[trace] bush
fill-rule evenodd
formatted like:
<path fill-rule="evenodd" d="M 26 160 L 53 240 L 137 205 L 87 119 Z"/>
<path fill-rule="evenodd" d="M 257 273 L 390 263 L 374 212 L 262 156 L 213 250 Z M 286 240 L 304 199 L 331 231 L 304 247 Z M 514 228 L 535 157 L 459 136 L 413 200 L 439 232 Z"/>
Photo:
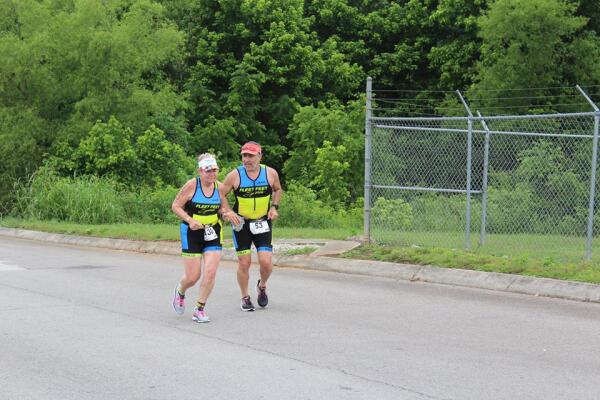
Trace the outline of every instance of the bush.
<path fill-rule="evenodd" d="M 81 174 L 108 177 L 120 183 L 126 184 L 133 188 L 141 184 L 158 188 L 168 185 L 182 185 L 189 170 L 194 170 L 194 160 L 186 155 L 181 147 L 168 141 L 164 132 L 152 124 L 142 135 L 136 136 L 131 129 L 123 125 L 112 116 L 106 124 L 98 120 L 86 137 L 82 139 L 77 148 L 72 148 L 66 143 L 59 143 L 55 149 L 55 155 L 49 158 L 46 163 L 49 167 L 63 175 Z"/>
<path fill-rule="evenodd" d="M 177 224 L 179 220 L 177 216 L 172 212 L 171 207 L 173 201 L 179 189 L 172 187 L 167 187 L 160 189 L 154 189 L 144 188 L 137 192 L 124 192 L 122 198 L 123 206 L 126 211 L 125 216 L 128 222 L 153 223 L 158 223 Z"/>
<path fill-rule="evenodd" d="M 354 206 L 347 209 L 336 210 L 317 199 L 315 191 L 294 181 L 291 181 L 282 199 L 282 206 L 279 213 L 280 217 L 279 222 L 280 226 L 287 227 L 328 228 L 333 226 L 347 228 L 360 228 L 362 225 L 362 206 L 359 200 Z"/>
<path fill-rule="evenodd" d="M 52 171 L 46 168 L 41 168 L 34 176 L 29 187 L 22 188 L 18 193 L 19 212 L 20 216 L 44 220 L 54 219 L 61 221 L 94 224 L 122 222 L 124 218 L 124 210 L 117 184 L 110 179 L 87 176 L 72 178 L 59 177 Z"/>
<path fill-rule="evenodd" d="M 13 215 L 25 218 L 31 218 L 43 220 L 53 220 L 92 224 L 137 222 L 146 223 L 177 223 L 178 219 L 171 210 L 171 204 L 179 189 L 172 187 L 155 189 L 144 187 L 135 192 L 128 190 L 122 185 L 115 182 L 111 179 L 92 176 L 85 176 L 70 178 L 61 177 L 48 168 L 41 168 L 32 178 L 30 182 L 19 187 L 16 195 L 18 200 L 17 205 L 13 210 Z"/>
<path fill-rule="evenodd" d="M 487 227 L 486 228 L 489 233 L 501 233 L 505 234 L 516 233 L 525 233 L 532 231 L 532 225 L 537 224 L 535 211 L 534 196 L 531 190 L 522 187 L 516 190 L 497 189 L 490 187 L 488 197 Z"/>
<path fill-rule="evenodd" d="M 372 221 L 376 226 L 387 229 L 400 230 L 406 230 L 411 228 L 413 220 L 412 206 L 400 198 L 388 200 L 383 197 L 378 197 L 372 208 Z"/>
<path fill-rule="evenodd" d="M 310 183 L 311 188 L 317 190 L 319 198 L 328 205 L 337 209 L 342 208 L 349 197 L 350 193 L 343 183 L 351 164 L 347 161 L 348 157 L 347 151 L 344 145 L 333 146 L 331 142 L 326 140 L 323 144 L 323 147 L 315 150 L 317 156 L 313 168 L 313 179 Z"/>
<path fill-rule="evenodd" d="M 13 209 L 13 215 L 24 218 L 30 218 L 42 220 L 53 220 L 91 224 L 136 222 L 178 224 L 178 219 L 171 210 L 171 204 L 177 193 L 178 189 L 172 186 L 161 188 L 142 187 L 135 192 L 107 177 L 84 176 L 67 178 L 62 177 L 47 167 L 43 167 L 36 173 L 28 184 L 21 185 L 16 194 L 18 206 Z M 318 200 L 315 192 L 309 188 L 292 181 L 284 195 L 278 223 L 282 226 L 294 227 L 325 228 L 335 227 L 359 229 L 362 227 L 362 199 L 358 199 L 355 204 L 346 209 L 336 210 Z"/>
<path fill-rule="evenodd" d="M 331 208 L 324 205 L 321 201 L 316 199 L 316 193 L 312 190 L 294 181 L 288 183 L 288 187 L 282 199 L 282 205 L 279 212 L 280 216 L 278 223 L 282 226 L 297 227 L 311 227 L 318 228 L 331 226 L 330 218 L 333 212 Z"/>
<path fill-rule="evenodd" d="M 423 231 L 439 231 L 443 232 L 458 231 L 464 231 L 466 220 L 466 198 L 462 195 L 432 194 L 428 193 L 414 197 L 410 202 L 413 217 L 412 226 L 414 230 Z M 473 207 L 472 216 L 478 215 L 475 209 L 475 202 L 472 197 L 472 205 Z M 476 220 L 473 218 L 474 225 Z"/>

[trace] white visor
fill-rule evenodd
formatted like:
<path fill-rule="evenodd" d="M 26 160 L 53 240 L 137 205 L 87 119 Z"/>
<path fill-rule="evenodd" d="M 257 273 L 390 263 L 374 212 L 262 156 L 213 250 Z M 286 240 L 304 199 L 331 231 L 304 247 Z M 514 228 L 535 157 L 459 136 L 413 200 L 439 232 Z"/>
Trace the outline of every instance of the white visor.
<path fill-rule="evenodd" d="M 198 167 L 204 171 L 210 170 L 213 169 L 218 169 L 218 167 L 217 163 L 215 159 L 211 157 L 212 158 L 205 158 L 198 162 Z"/>

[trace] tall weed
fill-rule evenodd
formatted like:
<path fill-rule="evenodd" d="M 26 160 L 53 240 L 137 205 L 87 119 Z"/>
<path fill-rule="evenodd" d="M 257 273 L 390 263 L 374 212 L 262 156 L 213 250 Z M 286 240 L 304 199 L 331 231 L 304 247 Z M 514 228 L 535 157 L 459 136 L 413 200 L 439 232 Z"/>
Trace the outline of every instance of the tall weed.
<path fill-rule="evenodd" d="M 18 194 L 19 214 L 24 217 L 45 220 L 52 219 L 62 221 L 95 224 L 121 222 L 124 218 L 124 210 L 117 185 L 113 180 L 91 176 L 85 176 L 73 178 L 59 177 L 50 170 L 42 168 L 34 175 L 28 188 L 22 188 Z"/>
<path fill-rule="evenodd" d="M 128 191 L 123 193 L 122 200 L 125 212 L 127 222 L 146 223 L 171 223 L 176 224 L 179 218 L 172 212 L 171 207 L 173 200 L 177 193 L 178 189 L 170 186 L 169 187 L 158 189 L 143 188 L 138 192 L 134 192 Z"/>

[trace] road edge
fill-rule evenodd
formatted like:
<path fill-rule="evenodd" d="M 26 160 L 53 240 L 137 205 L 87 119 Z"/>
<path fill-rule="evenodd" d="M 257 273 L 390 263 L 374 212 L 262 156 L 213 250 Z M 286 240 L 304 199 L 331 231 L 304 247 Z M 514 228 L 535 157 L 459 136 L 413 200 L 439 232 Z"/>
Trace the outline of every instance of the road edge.
<path fill-rule="evenodd" d="M 596 303 L 600 303 L 600 285 L 588 283 L 527 276 L 439 267 L 342 258 L 317 255 L 274 255 L 274 265 L 278 267 L 293 268 L 388 278 L 412 282 L 422 282 L 481 289 Z M 171 255 L 180 255 L 180 247 L 178 242 L 144 241 L 73 235 L 26 230 L 15 228 L 0 227 L 0 236 L 5 236 L 23 239 L 81 246 L 96 247 L 119 250 Z M 224 249 L 222 259 L 236 262 L 237 258 L 233 249 Z M 353 247 L 352 243 L 346 247 Z"/>

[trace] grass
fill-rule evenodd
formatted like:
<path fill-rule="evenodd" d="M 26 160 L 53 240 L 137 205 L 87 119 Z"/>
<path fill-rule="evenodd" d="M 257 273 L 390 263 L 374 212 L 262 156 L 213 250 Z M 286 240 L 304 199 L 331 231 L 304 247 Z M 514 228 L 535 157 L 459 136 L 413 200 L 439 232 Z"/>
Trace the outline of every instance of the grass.
<path fill-rule="evenodd" d="M 307 246 L 288 250 L 284 252 L 284 254 L 289 256 L 298 255 L 309 254 L 317 250 L 317 247 Z"/>
<path fill-rule="evenodd" d="M 556 262 L 563 262 L 570 263 L 584 260 L 586 239 L 581 236 L 548 235 L 534 234 L 486 234 L 485 246 L 479 247 L 479 232 L 471 232 L 471 248 L 480 253 L 498 256 L 513 255 L 517 254 L 522 257 L 541 260 L 550 259 Z M 460 250 L 465 249 L 465 232 L 389 232 L 375 231 L 372 235 L 376 242 L 388 244 L 395 247 L 407 247 L 414 246 L 430 248 L 444 248 Z M 597 250 L 592 252 L 592 262 L 600 263 L 600 238 L 594 238 L 592 248 Z"/>
<path fill-rule="evenodd" d="M 0 222 L 0 226 L 48 232 L 78 235 L 117 238 L 135 240 L 152 240 L 179 241 L 179 224 L 143 224 L 139 223 L 123 224 L 107 224 L 99 225 L 71 223 L 52 221 L 27 220 L 12 218 L 2 218 Z M 334 239 L 343 240 L 356 233 L 352 230 L 333 228 L 325 229 L 277 227 L 273 230 L 275 238 L 290 239 Z M 224 230 L 224 239 L 231 239 L 231 230 L 227 226 Z"/>
<path fill-rule="evenodd" d="M 464 251 L 464 233 L 404 232 L 395 234 L 394 245 L 364 245 L 344 255 L 342 257 L 439 266 L 442 267 L 517 274 L 594 283 L 600 283 L 600 239 L 595 239 L 594 244 L 596 250 L 590 262 L 583 262 L 585 238 L 547 235 L 488 235 L 485 247 L 477 249 L 478 234 L 474 233 L 471 238 L 473 251 Z M 23 220 L 12 218 L 0 219 L 0 226 L 59 233 L 140 240 L 156 240 L 179 241 L 179 228 L 177 224 L 119 224 L 91 225 L 46 221 Z M 358 233 L 353 230 L 332 228 L 326 229 L 275 227 L 275 238 L 288 239 L 345 239 Z M 305 254 L 315 251 L 314 247 L 307 246 L 302 248 L 289 250 L 286 255 Z M 231 229 L 224 229 L 224 240 L 231 240 Z"/>
<path fill-rule="evenodd" d="M 51 221 L 23 220 L 10 218 L 0 219 L 0 225 L 6 227 L 74 235 L 93 236 L 137 240 L 142 240 L 153 241 L 157 240 L 172 241 L 179 240 L 179 233 L 178 226 L 172 225 L 131 223 L 133 224 L 108 224 L 98 225 L 70 223 Z"/>
<path fill-rule="evenodd" d="M 525 255 L 503 256 L 489 254 L 478 251 L 467 251 L 459 249 L 447 249 L 432 247 L 427 248 L 415 246 L 408 247 L 394 246 L 385 246 L 370 244 L 361 246 L 343 255 L 343 257 L 425 265 L 431 265 L 480 271 L 506 273 L 594 283 L 600 283 L 600 263 L 596 261 L 586 262 L 563 262 L 557 261 L 550 257 L 542 258 L 533 258 Z"/>

